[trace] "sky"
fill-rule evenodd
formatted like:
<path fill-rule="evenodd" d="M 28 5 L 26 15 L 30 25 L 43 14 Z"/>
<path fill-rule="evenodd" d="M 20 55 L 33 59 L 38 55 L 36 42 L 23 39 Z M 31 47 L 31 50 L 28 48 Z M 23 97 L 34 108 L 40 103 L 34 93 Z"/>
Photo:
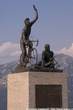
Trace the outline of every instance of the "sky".
<path fill-rule="evenodd" d="M 8 61 L 9 59 L 9 58 L 13 60 L 15 57 L 15 59 L 20 55 L 17 55 L 21 53 L 20 50 L 19 43 L 21 35 L 22 30 L 24 26 L 24 20 L 27 16 L 28 17 L 32 20 L 34 15 L 33 7 L 33 4 L 35 4 L 38 10 L 39 18 L 37 22 L 36 22 L 32 28 L 32 30 L 31 35 L 34 40 L 39 40 L 39 44 L 37 50 L 38 48 L 38 52 L 42 52 L 43 49 L 45 44 L 47 43 L 50 44 L 52 50 L 59 53 L 64 53 L 68 55 L 73 56 L 73 0 L 0 0 L 0 62 L 3 63 L 5 62 L 3 61 Z"/>

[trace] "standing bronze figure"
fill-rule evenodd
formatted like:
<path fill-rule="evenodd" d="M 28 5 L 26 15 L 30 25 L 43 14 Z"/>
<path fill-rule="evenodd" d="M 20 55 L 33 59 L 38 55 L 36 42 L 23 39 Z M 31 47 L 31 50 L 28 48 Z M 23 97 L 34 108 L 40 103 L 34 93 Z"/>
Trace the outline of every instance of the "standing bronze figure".
<path fill-rule="evenodd" d="M 26 66 L 27 58 L 26 60 L 27 53 L 26 46 L 30 47 L 29 48 L 28 53 L 28 57 L 31 53 L 31 50 L 33 45 L 31 41 L 30 42 L 29 37 L 31 33 L 31 28 L 33 24 L 37 21 L 38 17 L 38 12 L 36 7 L 35 6 L 34 4 L 33 7 L 33 8 L 35 12 L 35 17 L 31 22 L 29 18 L 26 18 L 24 21 L 25 26 L 24 26 L 21 36 L 20 42 L 20 46 L 22 53 L 20 57 L 20 64 Z"/>

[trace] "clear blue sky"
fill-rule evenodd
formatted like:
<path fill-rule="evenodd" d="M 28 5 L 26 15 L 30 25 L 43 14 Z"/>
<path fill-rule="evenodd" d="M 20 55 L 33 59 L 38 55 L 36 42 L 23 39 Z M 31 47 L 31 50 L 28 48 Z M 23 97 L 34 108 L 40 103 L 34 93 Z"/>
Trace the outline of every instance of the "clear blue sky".
<path fill-rule="evenodd" d="M 41 49 L 45 43 L 49 43 L 50 44 L 52 49 L 56 50 L 61 49 L 61 48 L 70 46 L 73 42 L 73 0 L 0 0 L 0 42 L 5 42 L 9 41 L 14 42 L 19 42 L 20 38 L 20 35 L 22 31 L 23 26 L 23 22 L 26 17 L 30 17 L 32 19 L 33 14 L 33 10 L 32 5 L 35 4 L 38 9 L 39 15 L 39 19 L 35 25 L 33 26 L 31 35 L 35 37 L 32 38 L 37 39 L 39 39 L 40 43 L 39 44 L 39 50 L 41 50 Z"/>

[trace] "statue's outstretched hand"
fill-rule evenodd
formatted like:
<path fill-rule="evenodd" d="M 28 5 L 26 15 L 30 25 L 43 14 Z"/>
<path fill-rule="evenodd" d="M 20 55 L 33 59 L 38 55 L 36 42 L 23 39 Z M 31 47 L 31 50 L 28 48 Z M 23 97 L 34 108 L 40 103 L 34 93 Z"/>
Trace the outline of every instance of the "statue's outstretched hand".
<path fill-rule="evenodd" d="M 37 6 L 33 5 L 33 9 L 37 12 L 38 12 L 36 7 Z"/>

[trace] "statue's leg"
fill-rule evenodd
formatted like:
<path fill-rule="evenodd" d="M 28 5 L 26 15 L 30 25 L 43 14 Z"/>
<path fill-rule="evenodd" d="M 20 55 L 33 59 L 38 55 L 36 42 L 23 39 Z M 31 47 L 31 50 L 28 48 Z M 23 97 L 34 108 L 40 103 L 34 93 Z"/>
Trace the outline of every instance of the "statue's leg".
<path fill-rule="evenodd" d="M 25 53 L 26 49 L 25 51 L 25 42 L 20 42 L 20 46 L 22 53 Z"/>
<path fill-rule="evenodd" d="M 32 51 L 33 45 L 31 41 L 29 41 L 29 49 L 28 53 L 29 57 L 31 57 L 31 53 Z"/>
<path fill-rule="evenodd" d="M 25 57 L 23 53 L 22 53 L 20 57 L 20 64 L 24 66 L 26 66 Z"/>
<path fill-rule="evenodd" d="M 21 42 L 20 45 L 20 46 L 22 53 L 20 57 L 20 63 L 21 65 L 25 65 L 25 60 L 26 52 L 25 43 Z"/>

